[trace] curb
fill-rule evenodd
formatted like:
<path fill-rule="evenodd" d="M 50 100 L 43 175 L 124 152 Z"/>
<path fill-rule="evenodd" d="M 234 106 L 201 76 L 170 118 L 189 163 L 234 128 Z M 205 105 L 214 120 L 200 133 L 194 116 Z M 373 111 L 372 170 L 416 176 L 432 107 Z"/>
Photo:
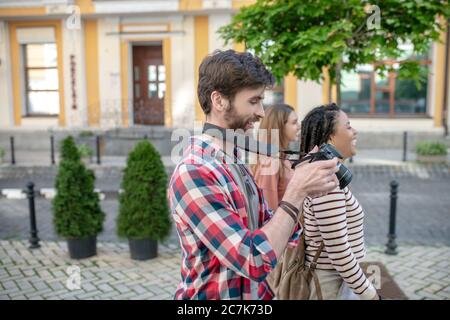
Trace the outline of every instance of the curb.
<path fill-rule="evenodd" d="M 4 198 L 12 200 L 25 199 L 27 198 L 26 190 L 17 188 L 7 188 L 5 189 L 1 189 L 1 194 L 0 198 Z M 56 194 L 56 190 L 53 188 L 43 188 L 35 190 L 35 197 L 38 198 L 38 197 L 46 199 L 53 199 Z M 101 201 L 106 199 L 108 194 L 108 198 L 112 198 L 117 197 L 117 195 L 123 192 L 122 189 L 115 191 L 103 191 L 99 189 L 94 189 L 94 192 L 98 193 Z"/>

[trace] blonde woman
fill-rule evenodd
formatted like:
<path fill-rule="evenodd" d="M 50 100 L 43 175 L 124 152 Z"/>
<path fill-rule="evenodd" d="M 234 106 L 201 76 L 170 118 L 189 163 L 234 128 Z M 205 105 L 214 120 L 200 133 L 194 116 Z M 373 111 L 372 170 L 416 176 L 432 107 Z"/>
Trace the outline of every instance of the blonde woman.
<path fill-rule="evenodd" d="M 276 210 L 279 203 L 282 199 L 288 183 L 293 175 L 293 171 L 291 168 L 291 163 L 287 160 L 282 160 L 260 156 L 259 157 L 256 165 L 252 166 L 252 170 L 257 184 L 261 189 L 270 209 Z M 265 111 L 265 117 L 261 120 L 259 128 L 260 132 L 259 137 L 269 143 L 275 141 L 281 150 L 286 150 L 290 142 L 294 142 L 299 140 L 298 136 L 300 129 L 298 121 L 298 117 L 295 111 L 290 105 L 284 104 L 278 104 L 269 107 Z M 278 134 L 274 138 L 273 134 Z M 281 153 L 281 157 L 285 156 Z"/>

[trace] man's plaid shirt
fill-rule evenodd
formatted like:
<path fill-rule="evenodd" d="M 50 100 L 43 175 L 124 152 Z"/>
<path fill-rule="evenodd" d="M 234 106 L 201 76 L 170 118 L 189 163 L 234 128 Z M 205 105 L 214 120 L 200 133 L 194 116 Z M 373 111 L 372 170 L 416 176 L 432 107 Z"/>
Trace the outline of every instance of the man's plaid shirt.
<path fill-rule="evenodd" d="M 234 180 L 224 155 L 218 145 L 211 141 L 209 136 L 191 136 L 189 145 L 184 151 L 183 159 L 177 166 L 170 180 L 168 194 L 172 215 L 176 224 L 182 251 L 181 281 L 175 294 L 175 299 L 251 299 L 250 280 L 258 282 L 257 299 L 273 299 L 273 294 L 265 279 L 277 262 L 276 255 L 264 232 L 258 229 L 252 232 L 248 229 L 248 216 L 245 205 L 245 197 Z M 258 221 L 260 229 L 271 218 L 272 214 L 265 201 L 261 189 L 257 188 L 259 203 Z M 302 228 L 297 228 L 290 240 L 294 244 L 298 239 Z M 239 152 L 235 148 L 235 156 L 239 158 Z"/>

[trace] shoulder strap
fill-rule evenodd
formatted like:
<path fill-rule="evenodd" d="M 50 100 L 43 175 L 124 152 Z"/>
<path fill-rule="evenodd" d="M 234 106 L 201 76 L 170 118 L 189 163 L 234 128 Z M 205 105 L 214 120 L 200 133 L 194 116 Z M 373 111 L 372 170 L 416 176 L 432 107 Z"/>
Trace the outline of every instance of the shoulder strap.
<path fill-rule="evenodd" d="M 317 265 L 317 261 L 320 256 L 320 255 L 323 250 L 324 246 L 324 242 L 322 241 L 315 255 L 313 260 L 310 265 L 307 272 L 306 279 L 308 284 L 310 283 L 311 279 L 312 278 L 313 278 L 317 296 L 318 300 L 323 300 L 323 297 L 319 280 L 316 273 L 314 272 Z"/>
<path fill-rule="evenodd" d="M 317 250 L 313 260 L 310 265 L 309 269 L 312 270 L 314 270 L 316 267 L 317 266 L 317 262 L 323 250 L 324 246 L 324 242 L 321 242 L 320 246 L 319 246 L 318 250 Z"/>
<path fill-rule="evenodd" d="M 322 241 L 319 246 L 313 259 L 308 269 L 307 276 L 307 278 L 308 282 L 311 278 L 313 272 L 316 268 L 317 266 L 317 262 L 323 250 L 325 245 L 323 241 Z M 311 205 L 310 210 L 313 210 Z"/>

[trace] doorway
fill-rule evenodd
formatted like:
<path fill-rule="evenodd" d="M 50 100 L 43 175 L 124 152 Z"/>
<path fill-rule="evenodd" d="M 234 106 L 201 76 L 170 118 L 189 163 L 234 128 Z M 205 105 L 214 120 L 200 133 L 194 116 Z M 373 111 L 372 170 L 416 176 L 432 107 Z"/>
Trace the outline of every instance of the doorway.
<path fill-rule="evenodd" d="M 165 67 L 163 63 L 163 55 L 162 44 L 157 44 L 153 45 L 149 45 L 133 46 L 133 101 L 134 123 L 142 125 L 164 125 L 164 97 L 166 93 L 166 76 Z"/>

